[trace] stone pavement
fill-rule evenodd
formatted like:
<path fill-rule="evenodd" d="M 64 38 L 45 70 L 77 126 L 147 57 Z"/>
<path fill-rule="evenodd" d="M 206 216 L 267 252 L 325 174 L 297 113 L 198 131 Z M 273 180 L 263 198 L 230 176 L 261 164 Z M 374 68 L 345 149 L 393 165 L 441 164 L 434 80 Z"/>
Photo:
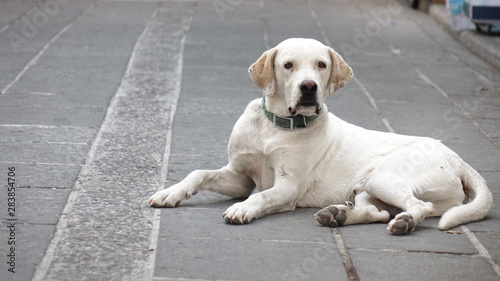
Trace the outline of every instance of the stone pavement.
<path fill-rule="evenodd" d="M 404 280 L 500 280 L 500 205 L 495 204 L 486 220 L 444 232 L 437 230 L 437 219 L 428 219 L 407 237 L 389 236 L 385 224 L 356 225 L 332 230 L 318 225 L 311 216 L 317 209 L 304 209 L 272 215 L 242 226 L 226 225 L 220 214 L 236 200 L 203 191 L 174 209 L 152 209 L 144 203 L 153 192 L 176 183 L 194 169 L 214 169 L 226 164 L 226 144 L 234 123 L 249 101 L 262 95 L 248 78 L 247 69 L 266 49 L 289 37 L 312 37 L 332 46 L 344 56 L 355 72 L 355 80 L 326 102 L 333 113 L 347 121 L 371 129 L 439 138 L 485 176 L 497 202 L 500 198 L 500 71 L 469 52 L 428 15 L 408 8 L 407 1 L 372 0 L 260 1 L 198 0 L 176 1 L 14 0 L 0 2 L 0 166 L 1 178 L 0 280 Z"/>
<path fill-rule="evenodd" d="M 472 30 L 455 31 L 451 26 L 448 14 L 445 5 L 437 4 L 432 4 L 429 8 L 429 14 L 438 22 L 455 38 L 475 54 L 487 61 L 493 65 L 500 69 L 500 36 L 487 36 Z"/>

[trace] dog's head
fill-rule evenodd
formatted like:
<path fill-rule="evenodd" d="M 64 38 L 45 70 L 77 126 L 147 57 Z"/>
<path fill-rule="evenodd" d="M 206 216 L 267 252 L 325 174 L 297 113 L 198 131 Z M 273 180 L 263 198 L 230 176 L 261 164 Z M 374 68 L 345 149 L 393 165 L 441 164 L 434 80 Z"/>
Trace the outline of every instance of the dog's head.
<path fill-rule="evenodd" d="M 352 70 L 338 53 L 332 49 L 313 39 L 292 38 L 284 41 L 275 47 L 265 52 L 249 69 L 251 79 L 264 93 L 268 97 L 278 94 L 285 103 L 281 105 L 286 107 L 287 111 L 292 115 L 300 114 L 308 116 L 318 112 L 327 94 L 333 95 L 336 91 L 346 85 L 352 78 Z"/>

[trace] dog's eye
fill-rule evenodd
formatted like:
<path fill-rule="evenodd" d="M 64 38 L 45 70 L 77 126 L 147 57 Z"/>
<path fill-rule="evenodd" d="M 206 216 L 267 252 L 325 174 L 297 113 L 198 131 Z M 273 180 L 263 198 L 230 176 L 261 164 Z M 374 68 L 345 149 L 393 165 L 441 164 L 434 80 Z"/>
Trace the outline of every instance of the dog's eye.
<path fill-rule="evenodd" d="M 319 62 L 318 64 L 318 68 L 322 69 L 326 68 L 326 63 L 322 62 Z"/>
<path fill-rule="evenodd" d="M 286 62 L 284 66 L 285 68 L 286 69 L 291 69 L 293 67 L 293 63 L 289 62 L 287 62 L 287 64 Z"/>

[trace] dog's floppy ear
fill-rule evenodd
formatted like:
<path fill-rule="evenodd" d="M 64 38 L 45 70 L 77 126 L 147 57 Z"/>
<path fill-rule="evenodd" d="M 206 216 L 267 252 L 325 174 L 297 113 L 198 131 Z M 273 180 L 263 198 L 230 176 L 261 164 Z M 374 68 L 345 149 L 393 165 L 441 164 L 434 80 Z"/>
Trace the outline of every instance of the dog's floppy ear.
<path fill-rule="evenodd" d="M 254 63 L 248 69 L 251 80 L 263 91 L 266 96 L 271 96 L 274 94 L 276 87 L 276 83 L 274 69 L 274 60 L 277 53 L 277 49 L 273 48 L 263 53 L 259 59 Z"/>
<path fill-rule="evenodd" d="M 340 55 L 331 48 L 328 48 L 332 63 L 331 68 L 330 77 L 328 81 L 328 91 L 331 96 L 339 89 L 345 86 L 351 79 L 353 75 L 353 72 L 351 68 L 344 60 Z"/>

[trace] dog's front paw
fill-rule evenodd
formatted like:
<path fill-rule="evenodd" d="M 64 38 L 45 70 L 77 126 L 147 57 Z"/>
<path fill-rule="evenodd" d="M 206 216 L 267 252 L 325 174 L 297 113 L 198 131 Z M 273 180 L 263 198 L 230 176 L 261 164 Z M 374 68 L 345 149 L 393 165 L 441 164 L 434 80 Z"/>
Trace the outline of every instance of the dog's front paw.
<path fill-rule="evenodd" d="M 152 196 L 150 197 L 147 203 L 153 207 L 176 207 L 183 200 L 189 198 L 196 193 L 189 191 L 184 191 L 181 189 L 173 186 L 171 187 L 157 192 Z"/>
<path fill-rule="evenodd" d="M 393 234 L 396 235 L 400 235 L 407 234 L 415 229 L 416 225 L 413 218 L 409 213 L 404 212 L 399 214 L 390 222 L 389 222 L 387 230 Z"/>
<path fill-rule="evenodd" d="M 256 218 L 257 214 L 256 210 L 250 206 L 249 205 L 249 204 L 244 202 L 240 202 L 235 204 L 230 207 L 223 213 L 223 217 L 227 223 L 234 224 L 246 224 L 250 222 L 255 218 Z"/>
<path fill-rule="evenodd" d="M 344 225 L 347 218 L 347 206 L 337 205 L 331 205 L 326 207 L 314 214 L 315 219 L 322 225 L 332 227 L 336 227 Z"/>

